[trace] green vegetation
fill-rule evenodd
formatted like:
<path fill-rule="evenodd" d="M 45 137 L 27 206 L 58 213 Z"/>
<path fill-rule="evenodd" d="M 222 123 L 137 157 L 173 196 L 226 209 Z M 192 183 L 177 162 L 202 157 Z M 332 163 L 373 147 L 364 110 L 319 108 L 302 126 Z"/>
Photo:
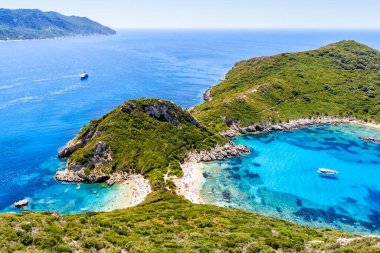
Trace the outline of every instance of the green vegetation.
<path fill-rule="evenodd" d="M 240 210 L 220 208 L 207 205 L 194 205 L 177 196 L 164 192 L 149 195 L 146 203 L 137 207 L 105 213 L 89 213 L 82 215 L 63 215 L 44 213 L 4 214 L 0 215 L 0 252 L 9 252 L 41 251 L 48 252 L 194 252 L 294 252 L 298 251 L 317 252 L 379 252 L 379 248 L 373 246 L 380 242 L 380 238 L 359 238 L 351 242 L 349 246 L 341 246 L 336 242 L 339 237 L 354 238 L 350 235 L 328 229 L 319 230 L 276 219 L 253 214 Z"/>
<path fill-rule="evenodd" d="M 212 100 L 196 107 L 191 111 L 201 123 L 218 130 L 228 129 L 223 117 L 239 122 L 241 126 L 247 126 L 256 123 L 276 123 L 283 122 L 293 119 L 324 116 L 333 116 L 340 117 L 351 116 L 364 120 L 373 120 L 380 123 L 380 52 L 353 41 L 343 41 L 311 51 L 298 53 L 285 53 L 269 57 L 259 57 L 238 63 L 227 75 L 225 81 L 211 89 Z"/>
<path fill-rule="evenodd" d="M 182 171 L 179 162 L 184 159 L 188 151 L 195 150 L 207 150 L 219 143 L 227 141 L 222 137 L 209 131 L 203 127 L 187 112 L 170 102 L 156 99 L 141 99 L 128 101 L 100 119 L 91 122 L 88 126 L 84 127 L 73 142 L 86 138 L 91 139 L 84 147 L 77 150 L 69 157 L 69 166 L 78 166 L 83 168 L 85 175 L 94 174 L 104 174 L 109 175 L 115 172 L 140 173 L 149 179 L 154 190 L 164 189 L 174 184 L 165 182 L 164 175 L 182 176 Z M 104 143 L 110 151 L 111 161 L 105 162 L 93 163 L 97 145 L 100 142 Z"/>
<path fill-rule="evenodd" d="M 70 16 L 65 16 L 56 12 L 43 12 L 39 10 L 34 10 L 20 9 L 14 10 L 4 9 L 0 9 L 0 40 L 40 39 L 79 35 L 89 35 L 96 34 L 111 35 L 116 33 L 115 31 L 89 19 L 84 17 Z"/>

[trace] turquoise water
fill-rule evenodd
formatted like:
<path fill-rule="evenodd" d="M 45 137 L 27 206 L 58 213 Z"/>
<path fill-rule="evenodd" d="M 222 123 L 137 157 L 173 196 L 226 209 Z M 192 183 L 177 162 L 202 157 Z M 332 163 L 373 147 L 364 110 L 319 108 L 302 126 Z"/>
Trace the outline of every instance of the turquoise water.
<path fill-rule="evenodd" d="M 63 184 L 55 181 L 53 177 L 57 170 L 65 167 L 65 161 L 56 159 L 58 149 L 77 134 L 80 128 L 91 120 L 101 116 L 128 99 L 146 97 L 158 97 L 173 101 L 185 108 L 190 107 L 202 102 L 202 92 L 212 85 L 232 67 L 233 63 L 250 57 L 311 49 L 343 39 L 355 39 L 380 50 L 380 33 L 375 31 L 203 31 L 119 31 L 118 36 L 75 38 L 51 40 L 4 42 L 0 43 L 0 183 L 2 187 L 0 194 L 0 212 L 19 211 L 11 207 L 14 202 L 26 197 L 31 199 L 29 210 L 36 211 L 55 211 L 63 213 L 75 213 L 93 210 L 108 210 L 114 208 L 114 196 L 129 190 L 123 186 L 107 187 L 100 185 L 91 185 Z M 77 76 L 83 71 L 89 72 L 90 78 L 82 83 Z"/>
<path fill-rule="evenodd" d="M 205 199 L 218 205 L 235 207 L 300 223 L 321 227 L 331 227 L 353 232 L 374 233 L 380 234 L 380 145 L 361 141 L 362 137 L 380 138 L 380 130 L 350 125 L 339 126 L 317 126 L 286 132 L 277 132 L 254 135 L 247 135 L 236 138 L 235 143 L 249 146 L 253 153 L 245 157 L 233 158 L 223 162 L 209 163 L 204 170 L 204 175 L 207 179 L 202 192 Z M 327 178 L 319 176 L 317 172 L 318 168 L 328 168 L 336 170 L 340 173 L 335 177 Z"/>

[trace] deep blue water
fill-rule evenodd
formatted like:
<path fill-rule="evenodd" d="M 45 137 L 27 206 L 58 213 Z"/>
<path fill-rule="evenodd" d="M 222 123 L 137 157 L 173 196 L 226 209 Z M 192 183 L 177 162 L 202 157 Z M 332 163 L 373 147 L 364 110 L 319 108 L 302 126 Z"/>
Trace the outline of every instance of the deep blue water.
<path fill-rule="evenodd" d="M 202 191 L 205 198 L 218 205 L 235 207 L 319 227 L 331 227 L 353 232 L 374 233 L 380 234 L 380 145 L 363 141 L 362 137 L 380 138 L 380 130 L 350 125 L 338 126 L 316 126 L 288 132 L 280 132 L 241 136 L 235 139 L 236 143 L 249 146 L 253 153 L 247 156 L 230 159 L 226 161 L 209 163 L 204 169 L 207 179 Z M 329 168 L 339 171 L 338 175 L 333 177 L 321 177 L 317 172 L 319 168 Z"/>
<path fill-rule="evenodd" d="M 101 116 L 127 99 L 146 97 L 158 97 L 173 101 L 185 108 L 193 106 L 202 101 L 201 94 L 208 87 L 216 84 L 218 79 L 226 73 L 236 61 L 257 56 L 312 49 L 344 39 L 355 39 L 380 50 L 380 33 L 376 31 L 342 31 L 338 32 L 330 31 L 119 31 L 118 36 L 102 37 L 74 38 L 53 40 L 0 42 L 0 146 L 1 150 L 0 163 L 0 211 L 17 211 L 10 206 L 16 201 L 28 196 L 32 200 L 28 210 L 46 210 L 66 213 L 93 210 L 109 210 L 112 206 L 112 200 L 119 191 L 118 187 L 108 187 L 97 185 L 81 185 L 61 184 L 53 179 L 55 171 L 64 167 L 66 161 L 60 161 L 56 158 L 57 150 L 76 135 L 81 127 L 93 119 Z M 91 77 L 86 81 L 79 81 L 78 74 L 83 71 L 87 71 Z"/>

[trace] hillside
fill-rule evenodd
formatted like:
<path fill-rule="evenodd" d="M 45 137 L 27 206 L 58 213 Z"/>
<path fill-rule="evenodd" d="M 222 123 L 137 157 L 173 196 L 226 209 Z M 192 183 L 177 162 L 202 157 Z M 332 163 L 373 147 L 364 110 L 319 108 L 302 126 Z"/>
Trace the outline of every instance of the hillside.
<path fill-rule="evenodd" d="M 251 252 L 348 252 L 379 252 L 378 244 L 380 239 L 371 237 L 364 238 L 356 237 L 340 232 L 328 230 L 319 230 L 291 223 L 238 210 L 221 208 L 208 205 L 195 205 L 183 200 L 179 197 L 166 193 L 152 193 L 144 204 L 133 208 L 105 213 L 89 213 L 82 215 L 60 215 L 52 213 L 42 213 L 4 214 L 0 215 L 0 252 L 7 252 L 74 252 Z"/>
<path fill-rule="evenodd" d="M 111 35 L 115 34 L 115 31 L 89 19 L 84 17 L 70 16 L 65 16 L 56 12 L 44 12 L 37 10 L 17 9 L 19 10 L 0 9 L 0 40 L 14 40 L 37 39 L 55 38 L 58 37 L 82 35 L 93 35 L 97 34 L 102 35 Z"/>
<path fill-rule="evenodd" d="M 373 120 L 380 123 L 380 106 L 379 102 L 380 90 L 380 52 L 353 41 L 342 41 L 337 43 L 328 45 L 319 49 L 300 53 L 285 53 L 268 57 L 259 57 L 237 63 L 234 67 L 226 76 L 226 80 L 211 89 L 210 93 L 212 100 L 196 107 L 191 111 L 197 119 L 204 124 L 218 130 L 225 130 L 233 123 L 244 127 L 257 123 L 278 123 L 301 118 L 314 118 L 325 116 L 345 117 L 349 116 L 364 120 Z"/>
<path fill-rule="evenodd" d="M 109 179 L 111 175 L 123 173 L 139 173 L 150 179 L 151 184 L 155 190 L 173 186 L 170 182 L 164 180 L 164 176 L 182 176 L 180 165 L 189 151 L 196 150 L 207 150 L 219 144 L 224 144 L 227 140 L 217 134 L 212 133 L 202 126 L 187 112 L 170 102 L 157 99 L 129 100 L 100 119 L 92 121 L 89 125 L 82 128 L 78 136 L 59 152 L 60 158 L 69 157 L 66 171 L 70 175 L 74 172 L 74 180 L 65 180 L 65 178 L 58 178 L 65 181 L 103 182 Z"/>

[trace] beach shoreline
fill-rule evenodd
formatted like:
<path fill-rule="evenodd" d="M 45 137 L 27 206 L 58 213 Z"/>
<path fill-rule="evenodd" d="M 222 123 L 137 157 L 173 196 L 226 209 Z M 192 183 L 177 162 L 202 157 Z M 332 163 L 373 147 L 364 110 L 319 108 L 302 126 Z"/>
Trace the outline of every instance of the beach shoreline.
<path fill-rule="evenodd" d="M 289 131 L 311 126 L 326 125 L 336 125 L 349 124 L 362 126 L 376 129 L 380 130 L 380 124 L 373 122 L 367 122 L 350 117 L 341 118 L 337 117 L 319 117 L 315 118 L 302 118 L 288 121 L 283 123 L 273 124 L 268 123 L 260 124 L 253 124 L 249 126 L 245 127 L 241 127 L 238 122 L 233 122 L 228 130 L 220 132 L 220 134 L 228 138 L 233 138 L 240 134 L 259 134 L 264 132 L 279 131 Z"/>
<path fill-rule="evenodd" d="M 219 160 L 219 161 L 224 160 L 228 158 L 245 155 L 250 153 L 250 149 L 248 147 L 241 145 L 237 145 L 229 141 L 229 142 L 222 146 L 218 145 L 210 150 L 206 150 L 198 152 L 190 152 L 185 160 L 181 165 L 184 174 L 182 178 L 177 178 L 173 180 L 176 185 L 176 193 L 181 196 L 183 196 L 188 200 L 195 204 L 206 204 L 206 201 L 201 197 L 201 192 L 203 185 L 206 181 L 204 177 L 202 168 L 205 166 L 205 162 L 209 162 Z"/>
<path fill-rule="evenodd" d="M 104 207 L 108 211 L 124 209 L 138 205 L 142 203 L 145 199 L 148 194 L 151 193 L 151 188 L 147 179 L 146 179 L 141 175 L 135 174 L 131 174 L 116 182 L 112 187 L 115 187 L 116 194 L 112 198 L 109 203 Z"/>
<path fill-rule="evenodd" d="M 145 199 L 149 193 L 153 192 L 152 191 L 148 180 L 146 179 L 141 175 L 135 174 L 131 174 L 133 175 L 129 175 L 127 180 L 125 182 L 129 185 L 128 189 L 129 187 L 130 194 L 126 201 L 126 208 L 135 206 L 140 204 L 145 201 Z"/>
<path fill-rule="evenodd" d="M 204 182 L 205 184 L 205 179 L 203 176 L 202 166 L 203 167 L 205 163 L 189 162 L 180 165 L 183 171 L 184 175 L 182 178 L 175 179 L 174 181 L 177 187 L 177 192 L 176 190 L 176 194 L 184 197 L 191 202 L 195 204 L 205 204 L 206 202 L 202 199 L 201 192 Z"/>
<path fill-rule="evenodd" d="M 366 127 L 375 129 L 380 130 L 380 124 L 375 123 L 371 122 L 357 121 L 356 121 L 351 124 L 356 125 L 357 125 Z"/>

